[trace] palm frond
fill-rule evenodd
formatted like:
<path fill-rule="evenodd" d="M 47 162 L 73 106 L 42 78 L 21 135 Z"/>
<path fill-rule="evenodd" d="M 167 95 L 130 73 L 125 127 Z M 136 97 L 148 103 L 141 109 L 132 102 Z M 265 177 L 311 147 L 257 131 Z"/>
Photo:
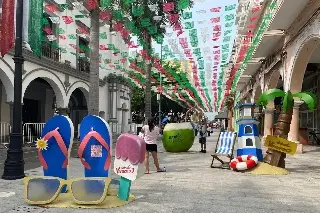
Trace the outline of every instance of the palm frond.
<path fill-rule="evenodd" d="M 260 96 L 258 102 L 258 104 L 263 104 L 261 105 L 265 106 L 267 105 L 269 101 L 273 100 L 278 97 L 283 97 L 287 94 L 285 92 L 279 89 L 270 89 L 270 90 L 263 92 Z"/>
<path fill-rule="evenodd" d="M 310 92 L 301 92 L 293 94 L 293 98 L 294 97 L 298 98 L 306 103 L 309 109 L 315 109 L 317 105 L 317 96 L 314 94 Z"/>

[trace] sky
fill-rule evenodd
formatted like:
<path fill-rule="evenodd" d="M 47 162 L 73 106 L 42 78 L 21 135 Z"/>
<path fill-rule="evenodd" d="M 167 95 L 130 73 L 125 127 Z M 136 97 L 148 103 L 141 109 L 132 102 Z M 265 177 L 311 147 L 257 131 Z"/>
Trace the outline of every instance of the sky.
<path fill-rule="evenodd" d="M 222 40 L 223 32 L 221 38 L 218 42 L 214 42 L 210 39 L 205 42 L 201 38 L 201 28 L 208 28 L 208 32 L 211 36 L 213 32 L 212 28 L 213 24 L 210 21 L 210 19 L 219 16 L 221 17 L 221 24 L 223 27 L 225 23 L 224 20 L 224 16 L 231 13 L 235 13 L 235 11 L 228 12 L 224 12 L 222 8 L 221 13 L 211 13 L 209 10 L 212 8 L 220 7 L 224 8 L 224 6 L 229 5 L 238 4 L 238 0 L 205 0 L 201 2 L 195 1 L 194 7 L 190 10 L 193 14 L 192 21 L 195 21 L 195 26 L 198 30 L 199 47 L 200 47 L 202 51 L 202 55 L 204 55 L 203 51 L 205 47 L 209 47 L 218 46 L 222 44 Z M 233 41 L 236 35 L 236 27 L 235 24 L 230 35 L 232 39 L 229 43 L 230 48 L 229 53 L 229 58 L 232 50 Z M 218 113 L 216 112 L 206 112 L 205 114 L 209 120 L 213 120 Z M 206 82 L 209 87 L 209 92 L 211 88 L 212 90 L 211 82 L 213 79 L 208 77 Z M 160 53 L 161 45 L 154 44 L 156 51 Z M 185 37 L 189 38 L 187 31 L 178 37 Z M 168 44 L 169 37 L 166 37 L 165 44 Z M 176 38 L 178 44 L 178 38 L 174 35 L 170 38 Z M 203 10 L 207 13 L 199 12 Z M 211 55 L 213 58 L 213 53 L 211 50 Z M 180 48 L 181 52 L 183 53 L 182 48 Z M 210 60 L 205 62 L 210 63 Z M 220 73 L 223 70 L 219 70 Z M 191 46 L 190 43 L 189 41 L 189 46 Z M 202 24 L 199 24 L 199 20 L 200 22 Z M 222 32 L 224 31 L 222 28 Z M 210 95 L 212 94 L 214 93 L 210 93 Z"/>

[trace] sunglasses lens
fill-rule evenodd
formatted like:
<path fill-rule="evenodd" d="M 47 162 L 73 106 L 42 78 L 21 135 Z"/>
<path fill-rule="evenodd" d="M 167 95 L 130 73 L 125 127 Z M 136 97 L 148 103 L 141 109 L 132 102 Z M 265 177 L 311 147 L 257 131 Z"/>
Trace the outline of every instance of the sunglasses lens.
<path fill-rule="evenodd" d="M 56 179 L 34 178 L 36 179 L 30 179 L 28 183 L 27 192 L 27 196 L 28 200 L 35 202 L 41 202 L 48 201 L 53 198 L 56 193 L 58 190 L 60 185 L 60 181 Z"/>
<path fill-rule="evenodd" d="M 103 180 L 84 180 L 86 179 L 82 180 L 74 181 L 71 186 L 73 195 L 76 200 L 85 202 L 96 201 L 100 200 L 102 197 L 105 190 L 105 181 Z"/>

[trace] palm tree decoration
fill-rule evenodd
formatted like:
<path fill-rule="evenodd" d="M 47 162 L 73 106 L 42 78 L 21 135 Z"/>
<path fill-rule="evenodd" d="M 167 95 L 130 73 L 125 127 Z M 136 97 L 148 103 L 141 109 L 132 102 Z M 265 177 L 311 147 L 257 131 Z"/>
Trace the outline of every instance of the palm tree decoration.
<path fill-rule="evenodd" d="M 231 132 L 235 129 L 233 127 L 233 123 L 232 119 L 233 121 L 234 100 L 234 96 L 232 93 L 230 96 L 229 94 L 227 101 L 226 99 L 226 104 L 228 112 L 228 131 L 232 131 Z"/>
<path fill-rule="evenodd" d="M 317 105 L 317 97 L 313 93 L 307 92 L 301 92 L 293 94 L 289 91 L 285 92 L 279 89 L 270 89 L 262 94 L 259 98 L 258 103 L 265 107 L 269 101 L 273 101 L 277 97 L 282 97 L 283 99 L 282 104 L 282 108 L 279 117 L 275 126 L 274 135 L 282 138 L 287 139 L 290 128 L 291 121 L 292 117 L 294 102 L 294 98 L 299 99 L 304 102 L 305 102 L 309 109 L 315 109 Z M 285 160 L 286 154 L 274 150 L 268 149 L 264 161 L 265 162 L 278 167 L 285 168 Z"/>

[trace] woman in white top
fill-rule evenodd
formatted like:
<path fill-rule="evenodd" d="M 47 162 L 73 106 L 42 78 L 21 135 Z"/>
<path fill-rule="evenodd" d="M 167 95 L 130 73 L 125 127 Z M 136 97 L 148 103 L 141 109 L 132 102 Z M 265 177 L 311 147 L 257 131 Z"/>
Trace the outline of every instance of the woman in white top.
<path fill-rule="evenodd" d="M 141 132 L 142 134 L 143 132 L 145 143 L 146 141 L 146 152 L 147 150 L 145 157 L 145 167 L 146 169 L 145 174 L 149 174 L 149 153 L 150 151 L 152 155 L 154 160 L 154 163 L 157 169 L 157 172 L 164 172 L 165 170 L 160 168 L 159 163 L 157 152 L 157 140 L 159 133 L 160 130 L 159 127 L 155 126 L 153 119 L 149 119 L 148 121 L 148 125 L 143 126 Z"/>

